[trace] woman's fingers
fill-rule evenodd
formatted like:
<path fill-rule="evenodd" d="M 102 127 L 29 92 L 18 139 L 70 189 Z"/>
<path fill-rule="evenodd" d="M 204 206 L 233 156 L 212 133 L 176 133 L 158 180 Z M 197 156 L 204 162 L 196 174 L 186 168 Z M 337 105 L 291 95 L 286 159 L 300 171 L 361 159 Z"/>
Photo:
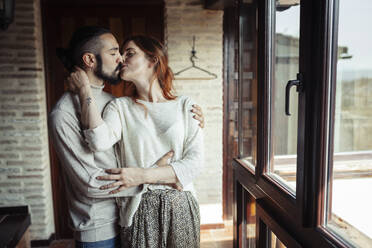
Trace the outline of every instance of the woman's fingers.
<path fill-rule="evenodd" d="M 196 104 L 192 105 L 193 109 L 190 111 L 194 113 L 195 113 L 195 114 L 200 116 L 203 117 L 203 113 L 202 109 L 197 105 Z"/>
<path fill-rule="evenodd" d="M 122 173 L 122 168 L 113 168 L 111 169 L 106 169 L 105 172 L 109 174 L 118 174 Z"/>
<path fill-rule="evenodd" d="M 103 190 L 112 188 L 117 187 L 122 185 L 122 182 L 120 181 L 116 181 L 118 182 L 110 183 L 111 184 L 101 186 L 100 189 Z"/>
<path fill-rule="evenodd" d="M 195 114 L 193 117 L 195 119 L 199 121 L 200 122 L 199 125 L 201 128 L 204 128 L 204 117 L 201 107 L 196 104 L 192 105 L 193 109 L 190 111 Z"/>
<path fill-rule="evenodd" d="M 99 176 L 95 178 L 98 180 L 119 180 L 121 179 L 120 175 L 106 175 L 104 176 Z"/>
<path fill-rule="evenodd" d="M 204 118 L 197 115 L 194 115 L 193 118 L 199 121 L 199 126 L 202 128 L 204 128 Z"/>
<path fill-rule="evenodd" d="M 115 194 L 126 189 L 126 187 L 122 186 L 120 187 L 119 188 L 109 192 L 109 194 Z"/>

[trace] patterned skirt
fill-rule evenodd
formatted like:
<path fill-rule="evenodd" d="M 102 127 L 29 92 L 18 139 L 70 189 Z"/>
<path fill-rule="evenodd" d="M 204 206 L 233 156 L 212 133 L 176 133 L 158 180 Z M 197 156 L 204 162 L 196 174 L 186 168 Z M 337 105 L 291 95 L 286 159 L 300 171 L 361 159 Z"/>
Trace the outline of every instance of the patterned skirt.
<path fill-rule="evenodd" d="M 200 248 L 200 216 L 198 203 L 191 193 L 187 191 L 167 190 L 150 190 L 144 193 L 138 209 L 133 218 L 133 224 L 129 227 L 122 228 L 121 234 L 122 236 L 123 247 L 134 248 Z"/>

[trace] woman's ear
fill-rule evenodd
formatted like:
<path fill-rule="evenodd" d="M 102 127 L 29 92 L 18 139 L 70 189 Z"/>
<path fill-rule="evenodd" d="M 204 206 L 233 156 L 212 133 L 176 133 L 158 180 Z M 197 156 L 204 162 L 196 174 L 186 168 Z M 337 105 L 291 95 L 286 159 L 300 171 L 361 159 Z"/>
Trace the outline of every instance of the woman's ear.
<path fill-rule="evenodd" d="M 85 53 L 84 55 L 83 53 L 82 59 L 85 66 L 89 68 L 94 68 L 96 62 L 96 58 L 95 58 L 94 54 L 90 53 Z"/>
<path fill-rule="evenodd" d="M 152 57 L 151 60 L 152 63 L 155 67 L 157 65 L 159 61 L 158 57 Z"/>

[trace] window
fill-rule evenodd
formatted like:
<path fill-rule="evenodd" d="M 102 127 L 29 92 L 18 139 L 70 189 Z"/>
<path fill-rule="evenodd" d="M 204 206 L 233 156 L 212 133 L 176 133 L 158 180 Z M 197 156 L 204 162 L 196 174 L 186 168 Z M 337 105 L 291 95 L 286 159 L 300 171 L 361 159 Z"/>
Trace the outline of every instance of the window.
<path fill-rule="evenodd" d="M 325 203 L 324 225 L 342 240 L 352 245 L 363 247 L 372 247 L 372 226 L 370 208 L 371 203 L 370 190 L 372 186 L 372 108 L 370 104 L 370 86 L 372 82 L 372 65 L 370 61 L 372 54 L 370 47 L 372 40 L 372 35 L 364 30 L 369 30 L 369 24 L 372 18 L 368 9 L 372 8 L 372 3 L 368 1 L 356 0 L 352 1 L 339 1 L 338 16 L 338 39 L 334 49 L 337 54 L 334 58 L 334 65 L 331 71 L 336 71 L 331 81 L 334 98 L 334 103 L 330 103 L 329 119 L 331 125 L 329 131 L 329 163 L 327 169 L 326 185 L 328 185 Z"/>
<path fill-rule="evenodd" d="M 289 0 L 266 0 L 257 2 L 258 23 L 257 54 L 257 134 L 255 152 L 257 158 L 254 172 L 242 157 L 249 157 L 249 153 L 242 149 L 250 146 L 239 146 L 240 158 L 234 161 L 235 187 L 241 191 L 236 196 L 236 213 L 240 214 L 240 227 L 244 225 L 244 213 L 248 203 L 241 200 L 247 198 L 247 194 L 255 199 L 256 219 L 256 238 L 258 247 L 372 247 L 372 228 L 369 210 L 369 190 L 372 186 L 372 117 L 371 104 L 372 66 L 369 61 L 372 51 L 369 47 L 372 42 L 372 36 L 367 32 L 371 17 L 369 11 L 372 7 L 371 2 L 360 0 L 356 2 L 333 0 L 327 1 L 317 0 L 311 1 Z M 243 107 L 250 89 L 242 87 L 245 78 L 240 76 L 239 126 L 249 113 Z M 238 129 L 239 144 L 244 144 L 244 129 Z M 248 233 L 241 232 L 236 240 L 247 240 Z M 236 247 L 255 247 L 244 243 L 238 242 Z M 287 98 L 285 92 L 292 86 Z M 244 72 L 239 66 L 239 76 Z M 247 61 L 245 57 L 238 61 Z M 284 115 L 289 111 L 291 116 Z"/>

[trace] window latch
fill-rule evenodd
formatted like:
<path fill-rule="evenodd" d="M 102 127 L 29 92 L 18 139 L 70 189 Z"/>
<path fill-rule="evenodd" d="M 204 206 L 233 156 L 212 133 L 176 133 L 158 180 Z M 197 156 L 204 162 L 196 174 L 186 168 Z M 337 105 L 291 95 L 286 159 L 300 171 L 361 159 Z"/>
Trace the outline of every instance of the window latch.
<path fill-rule="evenodd" d="M 289 116 L 291 115 L 289 110 L 290 102 L 290 91 L 292 86 L 296 86 L 296 91 L 298 92 L 302 90 L 302 85 L 303 87 L 301 80 L 302 82 L 302 76 L 299 72 L 297 75 L 297 79 L 295 80 L 289 80 L 286 86 L 285 104 L 285 112 L 287 116 Z"/>

